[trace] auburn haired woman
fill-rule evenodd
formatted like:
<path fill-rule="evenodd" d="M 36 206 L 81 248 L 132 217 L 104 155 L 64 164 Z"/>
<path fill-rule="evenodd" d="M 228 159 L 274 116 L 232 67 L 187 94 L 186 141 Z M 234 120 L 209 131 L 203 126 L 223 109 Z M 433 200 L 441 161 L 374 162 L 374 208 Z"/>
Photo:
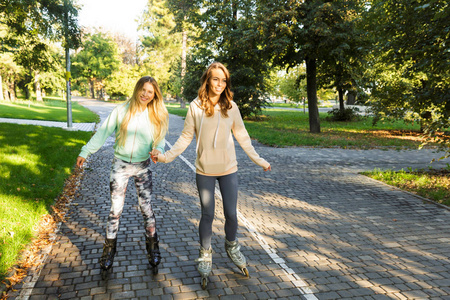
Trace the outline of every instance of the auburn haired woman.
<path fill-rule="evenodd" d="M 151 205 L 152 185 L 152 173 L 150 169 L 150 151 L 157 149 L 164 153 L 165 137 L 168 127 L 168 113 L 163 101 L 162 95 L 155 79 L 148 75 L 139 79 L 135 86 L 132 97 L 125 103 L 117 106 L 111 113 L 96 133 L 82 149 L 77 159 L 77 166 L 81 167 L 89 155 L 98 151 L 110 135 L 115 131 L 114 157 L 110 177 L 111 207 L 106 226 L 106 238 L 103 248 L 103 253 L 100 259 L 100 266 L 102 270 L 102 277 L 105 278 L 113 264 L 116 249 L 119 221 L 124 205 L 126 188 L 130 177 L 134 178 L 139 204 L 144 220 L 146 246 L 149 262 L 153 269 L 153 273 L 157 274 L 157 267 L 160 262 L 159 240 L 156 230 L 156 219 Z"/>
<path fill-rule="evenodd" d="M 201 85 L 198 91 L 198 97 L 192 101 L 186 116 L 184 127 L 180 137 L 171 149 L 163 154 L 156 149 L 152 151 L 152 155 L 157 161 L 167 163 L 172 161 L 186 149 L 191 142 L 195 134 L 197 140 L 196 175 L 196 181 L 201 203 L 201 217 L 199 226 L 200 248 L 197 268 L 202 277 L 202 286 L 205 290 L 212 267 L 212 250 L 211 243 L 215 204 L 214 196 L 215 182 L 218 181 L 223 201 L 225 220 L 225 249 L 228 255 L 244 274 L 248 276 L 245 257 L 240 251 L 241 247 L 237 239 L 238 222 L 237 217 L 237 203 L 238 187 L 237 164 L 234 141 L 231 132 L 251 160 L 266 171 L 271 169 L 270 164 L 256 153 L 245 127 L 237 105 L 233 100 L 233 94 L 231 90 L 230 75 L 226 67 L 218 62 L 213 62 L 201 77 Z"/>

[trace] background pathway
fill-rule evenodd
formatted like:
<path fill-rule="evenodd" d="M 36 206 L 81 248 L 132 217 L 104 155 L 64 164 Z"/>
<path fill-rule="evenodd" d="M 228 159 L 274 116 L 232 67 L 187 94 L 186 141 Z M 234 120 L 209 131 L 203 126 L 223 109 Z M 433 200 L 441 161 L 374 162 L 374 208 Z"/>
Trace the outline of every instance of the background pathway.
<path fill-rule="evenodd" d="M 249 263 L 250 279 L 243 277 L 226 256 L 223 246 L 224 240 L 222 207 L 218 200 L 212 245 L 215 252 L 213 259 L 213 271 L 207 290 L 202 290 L 194 261 L 198 254 L 198 236 L 197 231 L 200 208 L 195 183 L 195 175 L 190 166 L 195 160 L 195 141 L 183 154 L 183 159 L 177 159 L 171 163 L 154 165 L 154 191 L 153 204 L 156 215 L 163 260 L 158 275 L 154 277 L 146 259 L 142 222 L 133 181 L 128 186 L 126 202 L 118 236 L 118 251 L 112 276 L 106 281 L 101 280 L 98 262 L 102 249 L 105 224 L 109 209 L 109 172 L 113 155 L 111 137 L 102 149 L 90 157 L 86 166 L 80 189 L 70 208 L 67 221 L 61 225 L 57 240 L 34 283 L 31 275 L 11 298 L 22 299 L 307 299 L 450 299 L 450 212 L 446 209 L 358 174 L 357 172 L 375 167 L 395 169 L 427 167 L 434 154 L 429 150 L 411 151 L 355 150 L 298 148 L 271 148 L 255 143 L 256 150 L 272 164 L 273 172 L 266 172 L 252 163 L 237 145 L 240 184 L 239 201 L 240 225 L 238 234 Z M 168 144 L 174 144 L 183 126 L 183 118 L 171 116 Z M 445 166 L 448 160 L 435 166 Z M 92 110 L 105 110 L 103 106 Z"/>

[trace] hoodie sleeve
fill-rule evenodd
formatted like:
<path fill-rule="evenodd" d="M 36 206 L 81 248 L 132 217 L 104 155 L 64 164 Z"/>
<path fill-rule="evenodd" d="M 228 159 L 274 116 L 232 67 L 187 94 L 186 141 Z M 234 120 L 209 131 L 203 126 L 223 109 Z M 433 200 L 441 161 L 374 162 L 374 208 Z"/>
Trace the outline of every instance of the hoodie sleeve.
<path fill-rule="evenodd" d="M 266 159 L 261 158 L 254 148 L 252 144 L 251 145 L 251 140 L 246 129 L 240 113 L 239 109 L 235 103 L 232 104 L 236 107 L 233 112 L 233 123 L 232 130 L 235 137 L 241 147 L 244 151 L 254 163 L 266 169 L 271 165 L 265 160 Z"/>
<path fill-rule="evenodd" d="M 117 106 L 111 113 L 101 126 L 94 135 L 85 146 L 83 146 L 79 155 L 80 156 L 86 158 L 90 155 L 98 151 L 105 142 L 108 137 L 116 130 L 117 126 L 118 113 L 119 109 Z"/>
<path fill-rule="evenodd" d="M 162 153 L 166 152 L 165 151 L 165 144 L 166 140 L 164 139 L 154 148 L 160 151 Z"/>
<path fill-rule="evenodd" d="M 171 162 L 178 156 L 188 147 L 192 140 L 194 136 L 195 130 L 194 111 L 194 107 L 193 109 L 194 104 L 190 104 L 185 120 L 183 131 L 178 139 L 171 149 L 165 152 L 165 154 L 158 154 L 158 161 L 160 162 L 167 163 Z"/>

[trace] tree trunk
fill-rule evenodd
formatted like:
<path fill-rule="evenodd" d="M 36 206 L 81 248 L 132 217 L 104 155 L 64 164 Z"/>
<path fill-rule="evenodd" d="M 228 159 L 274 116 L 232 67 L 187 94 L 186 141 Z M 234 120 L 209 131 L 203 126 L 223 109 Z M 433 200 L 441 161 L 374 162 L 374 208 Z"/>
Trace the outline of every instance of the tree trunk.
<path fill-rule="evenodd" d="M 94 84 L 93 80 L 90 80 L 89 85 L 91 97 L 93 99 L 95 99 L 94 88 Z"/>
<path fill-rule="evenodd" d="M 182 82 L 180 94 L 181 94 L 180 101 L 180 105 L 181 109 L 186 107 L 183 95 L 184 89 L 183 83 L 186 72 L 186 60 L 187 40 L 187 32 L 183 25 L 182 38 L 182 51 L 181 70 L 181 82 Z M 187 17 L 185 15 L 185 21 Z"/>
<path fill-rule="evenodd" d="M 344 111 L 345 107 L 344 106 L 344 100 L 343 93 L 344 95 L 342 88 L 338 88 L 339 105 L 339 109 L 341 112 Z"/>
<path fill-rule="evenodd" d="M 30 99 L 31 97 L 30 89 L 26 86 L 25 86 L 23 90 L 25 93 L 25 97 L 26 99 Z M 15 93 L 16 95 L 18 94 L 16 93 Z"/>
<path fill-rule="evenodd" d="M 40 75 L 38 70 L 37 69 L 34 73 L 34 84 L 36 96 L 36 101 L 43 102 L 42 94 L 41 92 L 40 79 Z"/>
<path fill-rule="evenodd" d="M 13 81 L 7 83 L 8 87 L 9 97 L 10 101 L 12 102 L 16 100 L 15 85 Z"/>
<path fill-rule="evenodd" d="M 356 101 L 356 92 L 352 91 L 348 91 L 347 98 L 347 105 L 354 105 Z"/>
<path fill-rule="evenodd" d="M 313 133 L 320 133 L 320 124 L 318 108 L 317 97 L 317 82 L 316 75 L 317 71 L 316 66 L 316 60 L 307 58 L 306 61 L 307 85 L 308 108 L 309 112 L 309 116 L 310 132 Z"/>

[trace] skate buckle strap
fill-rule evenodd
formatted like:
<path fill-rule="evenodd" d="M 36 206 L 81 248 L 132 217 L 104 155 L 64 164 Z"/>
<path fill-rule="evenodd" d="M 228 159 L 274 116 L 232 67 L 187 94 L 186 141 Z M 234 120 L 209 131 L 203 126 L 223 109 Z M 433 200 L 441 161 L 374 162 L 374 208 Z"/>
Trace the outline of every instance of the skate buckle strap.
<path fill-rule="evenodd" d="M 206 257 L 200 257 L 194 260 L 197 262 L 212 262 L 212 256 L 208 256 Z"/>
<path fill-rule="evenodd" d="M 236 253 L 240 251 L 241 246 L 242 245 L 238 244 L 234 247 L 229 248 L 229 251 L 232 253 Z"/>

